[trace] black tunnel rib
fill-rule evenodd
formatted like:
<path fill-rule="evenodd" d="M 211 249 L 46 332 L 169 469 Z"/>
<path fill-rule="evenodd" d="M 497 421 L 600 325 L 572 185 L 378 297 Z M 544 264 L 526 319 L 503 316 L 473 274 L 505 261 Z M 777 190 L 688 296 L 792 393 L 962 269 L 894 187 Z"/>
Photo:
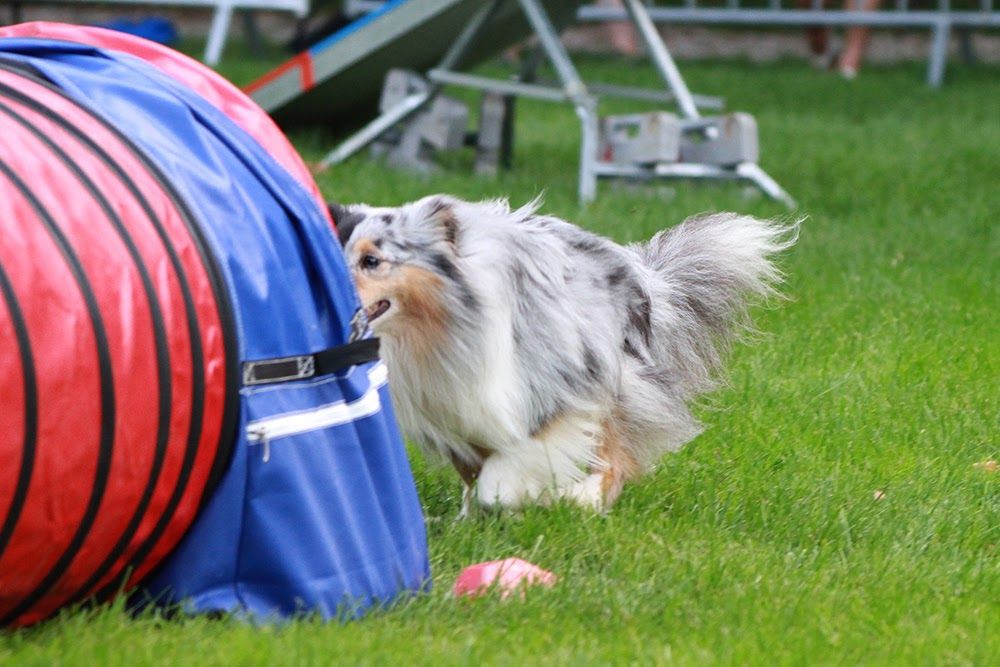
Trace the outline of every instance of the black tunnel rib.
<path fill-rule="evenodd" d="M 16 342 L 21 363 L 24 404 L 24 429 L 21 460 L 15 490 L 2 525 L 0 525 L 0 558 L 3 555 L 22 512 L 30 483 L 36 454 L 38 418 L 38 405 L 36 373 L 29 335 L 23 310 L 20 306 L 8 276 L 0 264 L 0 294 L 5 302 L 13 324 Z"/>
<path fill-rule="evenodd" d="M 132 140 L 100 116 L 83 107 L 78 108 L 116 137 L 146 169 L 170 200 L 184 223 L 196 248 L 211 285 L 222 329 L 226 361 L 225 394 L 221 427 L 217 451 L 201 499 L 201 506 L 207 501 L 228 466 L 235 441 L 238 415 L 239 367 L 238 351 L 233 312 L 228 290 L 217 261 L 210 252 L 202 229 L 186 203 L 163 173 Z M 143 205 L 168 251 L 172 265 L 182 284 L 192 346 L 193 389 L 191 426 L 180 473 L 174 490 L 161 517 L 145 541 L 138 547 L 126 568 L 126 572 L 138 567 L 154 548 L 166 530 L 184 494 L 196 457 L 201 436 L 205 385 L 203 354 L 195 309 L 184 271 L 171 241 L 146 200 L 111 156 L 89 136 L 71 124 L 65 124 L 67 131 L 108 162 L 117 175 Z M 37 70 L 15 61 L 0 59 L 0 68 L 29 79 L 76 105 L 75 101 L 38 74 Z M 52 119 L 59 120 L 58 116 L 37 101 L 12 88 L 0 84 L 0 89 L 11 98 Z M 120 589 L 121 581 L 112 581 L 95 594 L 100 599 Z"/>
<path fill-rule="evenodd" d="M 0 621 L 0 626 L 7 625 L 33 607 L 67 570 L 81 547 L 94 523 L 106 489 L 113 452 L 115 432 L 115 401 L 110 352 L 106 331 L 96 298 L 76 253 L 48 211 L 7 163 L 0 159 L 0 173 L 8 179 L 27 201 L 43 224 L 62 255 L 80 290 L 86 305 L 95 342 L 99 374 L 101 414 L 100 423 L 100 443 L 94 479 L 90 495 L 80 522 L 70 542 L 57 561 L 34 590 L 19 601 Z"/>
<path fill-rule="evenodd" d="M 123 553 L 134 537 L 155 492 L 166 454 L 170 431 L 172 400 L 171 364 L 166 331 L 162 309 L 148 269 L 119 215 L 79 165 L 60 147 L 28 120 L 0 101 L 0 112 L 5 113 L 40 140 L 73 174 L 99 205 L 123 242 L 140 277 L 150 310 L 156 355 L 158 394 L 158 416 L 153 461 L 147 481 L 133 515 L 116 543 L 84 584 L 69 597 L 75 598 L 87 591 L 106 574 Z"/>

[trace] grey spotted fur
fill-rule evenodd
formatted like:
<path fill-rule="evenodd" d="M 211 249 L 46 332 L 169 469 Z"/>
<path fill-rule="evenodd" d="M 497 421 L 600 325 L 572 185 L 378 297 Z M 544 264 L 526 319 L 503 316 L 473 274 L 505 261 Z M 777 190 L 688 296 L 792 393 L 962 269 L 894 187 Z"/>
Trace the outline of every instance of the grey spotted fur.
<path fill-rule="evenodd" d="M 396 265 L 417 265 L 442 278 L 449 317 L 448 335 L 437 343 L 432 361 L 418 363 L 408 354 L 405 335 L 380 327 L 394 402 L 406 434 L 432 452 L 484 466 L 479 483 L 479 501 L 512 506 L 541 499 L 548 490 L 575 498 L 594 493 L 578 488 L 599 461 L 599 429 L 611 414 L 623 424 L 629 454 L 646 470 L 666 452 L 677 450 L 701 431 L 689 408 L 693 399 L 713 388 L 734 333 L 747 322 L 748 298 L 769 296 L 782 276 L 769 257 L 793 245 L 797 228 L 730 213 L 698 216 L 654 236 L 649 242 L 623 246 L 554 217 L 537 214 L 538 201 L 512 211 L 505 200 L 471 203 L 437 194 L 397 208 L 376 208 L 360 205 L 336 209 L 352 270 L 361 271 L 355 249 L 360 239 L 369 239 Z M 492 452 L 484 463 L 481 451 Z"/>

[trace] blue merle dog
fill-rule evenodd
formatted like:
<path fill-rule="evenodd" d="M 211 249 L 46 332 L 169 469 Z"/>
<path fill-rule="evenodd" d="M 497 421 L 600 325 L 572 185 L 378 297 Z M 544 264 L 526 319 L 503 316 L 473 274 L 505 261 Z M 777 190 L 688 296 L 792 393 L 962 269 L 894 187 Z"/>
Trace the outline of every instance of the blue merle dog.
<path fill-rule="evenodd" d="M 782 275 L 769 258 L 793 244 L 798 229 L 731 213 L 694 217 L 644 243 L 622 246 L 557 218 L 537 213 L 538 201 L 512 211 L 504 200 L 473 203 L 438 194 L 397 208 L 330 205 L 372 330 L 381 338 L 394 403 L 405 434 L 429 452 L 450 460 L 464 481 L 463 516 L 475 497 L 480 504 L 513 507 L 565 497 L 598 510 L 610 507 L 627 481 L 649 470 L 665 452 L 675 451 L 702 430 L 689 408 L 693 400 L 715 386 L 728 345 L 747 323 L 747 308 L 750 300 L 772 294 Z"/>

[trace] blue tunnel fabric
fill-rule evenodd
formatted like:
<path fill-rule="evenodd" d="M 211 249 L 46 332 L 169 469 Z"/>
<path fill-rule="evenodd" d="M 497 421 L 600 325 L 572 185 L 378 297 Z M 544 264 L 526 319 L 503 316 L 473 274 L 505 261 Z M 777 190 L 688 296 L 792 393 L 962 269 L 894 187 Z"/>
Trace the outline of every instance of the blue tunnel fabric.
<path fill-rule="evenodd" d="M 223 610 L 259 617 L 316 611 L 329 618 L 357 614 L 402 592 L 422 589 L 430 578 L 423 518 L 386 387 L 384 364 L 373 362 L 309 380 L 245 387 L 240 392 L 240 415 L 233 457 L 217 489 L 177 549 L 144 588 L 160 601 L 183 601 L 191 611 Z M 243 130 L 199 95 L 135 57 L 77 44 L 35 39 L 7 39 L 2 42 L 2 57 L 28 64 L 75 100 L 123 131 L 179 194 L 197 222 L 224 277 L 233 306 L 240 362 L 313 353 L 347 343 L 356 332 L 360 306 L 335 236 L 314 198 Z"/>

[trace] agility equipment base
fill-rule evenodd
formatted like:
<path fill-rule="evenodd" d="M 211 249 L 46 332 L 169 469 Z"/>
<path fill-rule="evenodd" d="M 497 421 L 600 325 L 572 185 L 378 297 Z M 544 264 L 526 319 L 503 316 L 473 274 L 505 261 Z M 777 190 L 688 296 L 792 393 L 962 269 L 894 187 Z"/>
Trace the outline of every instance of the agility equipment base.
<path fill-rule="evenodd" d="M 572 104 L 581 123 L 581 139 L 578 192 L 581 201 L 596 199 L 598 178 L 626 178 L 636 180 L 671 178 L 744 181 L 752 184 L 769 196 L 793 208 L 796 204 L 786 191 L 757 164 L 755 125 L 752 151 L 735 151 L 736 159 L 719 159 L 742 143 L 722 130 L 733 121 L 732 117 L 704 118 L 697 107 L 719 106 L 720 101 L 692 95 L 641 0 L 624 0 L 624 5 L 668 91 L 654 91 L 622 87 L 586 85 L 558 37 L 557 25 L 565 25 L 567 3 L 541 0 L 489 0 L 473 13 L 437 65 L 423 72 L 429 85 L 401 99 L 335 148 L 319 162 L 321 170 L 340 163 L 358 151 L 390 134 L 396 127 L 423 112 L 447 84 L 512 99 L 520 97 Z M 683 136 L 696 139 L 686 143 L 701 146 L 687 156 L 699 156 L 703 161 L 663 161 L 651 163 L 633 163 L 606 159 L 601 148 L 601 123 L 597 110 L 598 94 L 649 100 L 658 93 L 659 98 L 675 102 L 681 114 L 680 129 Z M 538 49 L 526 60 L 515 82 L 456 72 L 481 54 L 484 40 L 492 45 L 517 43 L 531 36 L 537 37 Z M 527 29 L 521 34 L 506 33 L 506 40 L 498 40 L 497 17 L 508 23 L 515 3 Z M 559 87 L 533 83 L 540 55 L 546 56 L 556 71 Z M 354 31 L 377 30 L 380 21 L 399 8 L 393 6 Z M 560 21 L 554 22 L 548 9 L 557 9 Z M 399 7 L 409 7 L 414 3 L 402 2 Z M 509 153 L 509 144 L 500 151 Z"/>

